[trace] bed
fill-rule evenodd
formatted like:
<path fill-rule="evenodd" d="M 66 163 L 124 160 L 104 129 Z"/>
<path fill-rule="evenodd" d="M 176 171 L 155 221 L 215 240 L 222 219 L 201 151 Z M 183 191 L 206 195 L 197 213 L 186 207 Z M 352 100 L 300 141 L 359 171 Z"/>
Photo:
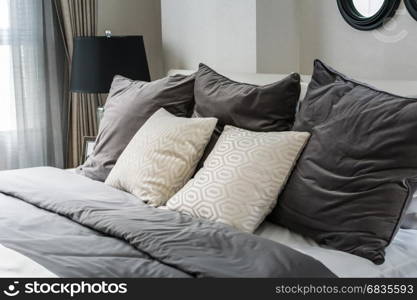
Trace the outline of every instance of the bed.
<path fill-rule="evenodd" d="M 149 212 L 126 213 L 126 209 L 133 209 L 131 205 L 139 205 L 138 200 L 130 195 L 70 172 L 51 168 L 38 168 L 3 172 L 0 176 L 2 194 L 0 194 L 0 258 L 0 277 L 201 277 L 211 276 L 218 277 L 237 276 L 237 271 L 248 277 L 276 276 L 300 276 L 307 264 L 313 268 L 311 276 L 331 277 L 335 275 L 339 277 L 417 277 L 417 230 L 401 229 L 393 243 L 387 248 L 386 263 L 378 266 L 363 258 L 342 252 L 321 247 L 311 240 L 268 222 L 264 222 L 254 235 L 239 233 L 229 227 L 207 222 L 193 221 L 176 213 L 148 207 L 143 209 L 158 213 L 151 222 L 146 221 Z M 203 243 L 200 235 L 183 235 L 189 230 L 181 226 L 181 222 L 194 227 L 195 232 L 201 231 L 202 235 L 209 233 L 215 241 L 209 245 Z M 239 259 L 241 269 L 219 268 L 223 263 Z M 167 220 L 167 214 L 179 221 L 174 224 L 161 223 L 161 219 Z M 221 231 L 226 244 L 218 241 L 214 232 Z M 119 232 L 122 225 L 128 227 L 134 224 L 134 230 Z M 212 261 L 204 261 L 210 250 L 216 258 Z M 164 245 L 177 249 L 159 253 Z M 164 230 L 175 236 L 175 240 L 164 237 Z M 183 260 L 182 256 L 190 255 L 190 261 Z M 136 222 L 128 225 L 127 218 Z M 109 205 L 109 201 L 115 201 L 115 206 Z M 144 226 L 150 235 L 144 234 Z M 134 239 L 129 236 L 138 233 Z M 223 251 L 221 256 L 216 252 Z M 175 257 L 178 252 L 181 258 Z M 287 246 L 282 250 L 281 245 Z"/>
<path fill-rule="evenodd" d="M 395 239 L 386 250 L 386 262 L 379 266 L 363 258 L 343 252 L 321 247 L 313 241 L 269 222 L 264 222 L 254 234 L 242 233 L 226 225 L 193 218 L 165 209 L 149 207 L 133 196 L 72 172 L 51 168 L 35 168 L 0 172 L 0 277 L 217 277 L 417 277 L 417 229 L 400 229 Z M 281 79 L 285 75 L 226 74 L 235 79 L 256 84 L 264 84 Z M 417 87 L 411 82 L 377 82 L 373 83 L 395 93 L 417 94 Z M 307 88 L 308 77 L 303 75 L 302 96 Z M 169 72 L 187 74 L 193 71 L 179 70 Z"/>

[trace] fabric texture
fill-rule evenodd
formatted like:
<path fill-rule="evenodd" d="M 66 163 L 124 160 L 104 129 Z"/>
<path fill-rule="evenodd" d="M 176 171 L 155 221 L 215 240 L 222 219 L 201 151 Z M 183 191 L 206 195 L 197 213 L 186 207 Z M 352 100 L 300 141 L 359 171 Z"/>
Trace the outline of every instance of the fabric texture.
<path fill-rule="evenodd" d="M 325 266 L 318 261 L 284 245 L 235 230 L 229 226 L 195 218 L 166 210 L 156 209 L 145 204 L 134 196 L 93 180 L 58 169 L 50 168 L 38 168 L 0 172 L 0 229 L 0 244 L 17 251 L 36 261 L 59 277 L 131 277 L 135 278 L 148 277 L 222 277 L 282 278 L 295 277 L 336 277 Z"/>
<path fill-rule="evenodd" d="M 255 85 L 237 82 L 219 74 L 204 64 L 200 64 L 199 70 L 196 74 L 196 81 L 194 91 L 196 104 L 194 111 L 194 117 L 216 117 L 219 121 L 212 138 L 200 163 L 200 167 L 213 148 L 225 125 L 229 125 L 248 130 L 265 132 L 272 131 L 283 131 L 290 130 L 294 121 L 297 104 L 300 94 L 300 75 L 295 73 L 278 82 L 262 86 Z"/>
<path fill-rule="evenodd" d="M 73 41 L 74 37 L 96 36 L 97 32 L 97 0 L 54 0 L 53 2 L 59 19 L 60 31 L 65 42 L 65 49 L 68 63 L 66 66 L 68 73 L 66 80 L 66 94 L 68 105 L 68 132 L 67 136 L 68 142 L 67 168 L 74 168 L 79 166 L 82 161 L 83 139 L 86 136 L 96 136 L 98 128 L 96 113 L 97 107 L 104 105 L 106 99 L 105 95 L 92 94 L 72 93 L 69 91 L 70 73 L 70 67 L 72 63 L 73 45 Z"/>
<path fill-rule="evenodd" d="M 384 92 L 351 79 L 316 60 L 312 79 L 306 98 L 302 103 L 293 130 L 311 132 L 312 136 L 301 157 L 280 198 L 277 206 L 271 215 L 271 220 L 285 226 L 294 231 L 313 238 L 321 244 L 367 258 L 377 264 L 384 263 L 384 249 L 391 242 L 397 231 L 401 220 L 416 188 L 417 168 L 417 140 L 415 136 L 417 129 L 417 99 L 405 98 Z"/>
<path fill-rule="evenodd" d="M 57 29 L 57 21 L 51 0 L 32 1 L 22 0 L 0 0 L 0 7 L 2 18 L 2 25 L 0 29 L 0 77 L 2 81 L 0 86 L 0 169 L 12 169 L 48 165 L 62 168 L 64 165 L 66 116 L 65 109 L 66 105 L 63 93 L 65 55 L 63 49 L 63 44 Z"/>
<path fill-rule="evenodd" d="M 417 229 L 417 194 L 416 192 L 413 196 L 413 199 L 407 211 L 403 221 L 401 227 L 407 229 Z"/>
<path fill-rule="evenodd" d="M 226 126 L 215 147 L 205 162 L 204 166 L 186 186 L 167 202 L 167 207 L 172 210 L 176 210 L 194 216 L 228 224 L 248 233 L 253 232 L 276 205 L 278 195 L 282 190 L 293 167 L 310 134 L 302 132 L 279 132 L 259 133 L 228 126 Z"/>
<path fill-rule="evenodd" d="M 179 118 L 162 108 L 152 115 L 149 119 L 140 129 L 123 152 L 106 180 L 106 184 L 133 194 L 148 204 L 157 207 L 165 204 L 177 191 L 183 187 L 193 174 L 196 166 L 201 157 L 217 123 L 216 118 Z"/>
<path fill-rule="evenodd" d="M 386 250 L 385 262 L 381 265 L 377 265 L 370 261 L 364 258 L 344 252 L 321 246 L 311 239 L 293 232 L 285 228 L 269 222 L 265 222 L 256 230 L 255 234 L 267 239 L 283 244 L 312 257 L 320 261 L 334 273 L 339 277 L 344 278 L 417 278 L 417 230 L 401 229 L 397 233 L 395 238 Z"/>
<path fill-rule="evenodd" d="M 152 114 L 156 112 L 159 108 L 164 108 L 179 117 L 187 117 L 191 116 L 194 103 L 194 96 L 193 92 L 194 84 L 194 75 L 188 76 L 179 75 L 164 78 L 150 83 L 139 81 L 133 81 L 121 76 L 116 76 L 113 81 L 109 96 L 105 106 L 105 111 L 101 121 L 95 147 L 93 153 L 84 164 L 77 169 L 78 173 L 99 181 L 105 181 L 107 177 L 120 155 L 136 133 Z"/>

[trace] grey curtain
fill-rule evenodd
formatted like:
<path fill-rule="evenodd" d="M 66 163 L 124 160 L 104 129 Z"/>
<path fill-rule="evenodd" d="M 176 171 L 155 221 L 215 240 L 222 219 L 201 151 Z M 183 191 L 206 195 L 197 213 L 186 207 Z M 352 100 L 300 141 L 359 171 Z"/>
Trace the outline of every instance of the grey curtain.
<path fill-rule="evenodd" d="M 66 106 L 63 96 L 63 90 L 65 57 L 63 44 L 57 28 L 57 21 L 52 0 L 0 0 L 0 169 L 9 169 L 49 165 L 57 167 L 64 167 L 66 119 Z"/>
<path fill-rule="evenodd" d="M 96 108 L 104 104 L 104 98 L 99 95 L 93 94 L 77 94 L 68 92 L 69 114 L 68 149 L 68 156 L 67 167 L 75 167 L 79 165 L 82 159 L 83 136 L 95 136 L 97 132 Z M 61 31 L 64 38 L 68 64 L 67 68 L 70 69 L 73 50 L 73 38 L 79 36 L 92 36 L 96 35 L 97 27 L 97 4 L 96 0 L 56 0 L 54 1 L 59 18 Z M 67 78 L 67 88 L 69 85 L 69 78 Z"/>

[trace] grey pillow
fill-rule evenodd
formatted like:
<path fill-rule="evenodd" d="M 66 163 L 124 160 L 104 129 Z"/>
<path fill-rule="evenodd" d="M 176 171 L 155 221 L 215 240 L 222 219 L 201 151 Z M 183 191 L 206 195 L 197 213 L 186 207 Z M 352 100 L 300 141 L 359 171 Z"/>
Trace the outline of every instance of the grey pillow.
<path fill-rule="evenodd" d="M 101 122 L 94 150 L 92 154 L 84 164 L 77 169 L 78 173 L 98 181 L 105 181 L 120 155 L 137 132 L 146 121 L 151 116 L 160 108 L 164 108 L 171 113 L 179 117 L 190 117 L 194 104 L 194 90 L 195 74 L 189 76 L 177 75 L 164 78 L 156 81 L 150 82 L 134 81 L 118 75 L 114 78 L 106 104 L 103 118 Z"/>
<path fill-rule="evenodd" d="M 219 74 L 204 64 L 200 64 L 198 72 L 196 73 L 195 92 L 195 104 L 194 117 L 214 117 L 218 119 L 218 124 L 198 168 L 201 168 L 204 161 L 213 148 L 222 132 L 225 125 L 228 125 L 258 132 L 281 131 L 286 131 L 290 130 L 294 122 L 296 109 L 301 90 L 300 81 L 300 75 L 296 73 L 290 75 L 281 81 L 263 86 L 237 82 Z"/>
<path fill-rule="evenodd" d="M 387 93 L 348 78 L 320 62 L 316 60 L 313 77 L 306 97 L 296 117 L 294 131 L 310 131 L 312 135 L 271 216 L 274 221 L 304 235 L 314 238 L 319 243 L 369 259 L 378 265 L 384 262 L 385 248 L 393 240 L 403 216 L 416 188 L 417 168 L 417 99 L 406 98 Z"/>

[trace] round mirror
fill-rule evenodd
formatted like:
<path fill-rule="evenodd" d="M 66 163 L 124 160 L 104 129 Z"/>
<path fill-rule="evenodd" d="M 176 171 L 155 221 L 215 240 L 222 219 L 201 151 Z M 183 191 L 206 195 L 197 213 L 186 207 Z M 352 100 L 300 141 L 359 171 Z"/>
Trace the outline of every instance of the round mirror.
<path fill-rule="evenodd" d="M 391 18 L 395 13 L 401 1 L 402 0 L 337 0 L 338 7 L 345 21 L 353 27 L 360 30 L 372 30 L 381 26 Z"/>
<path fill-rule="evenodd" d="M 405 4 L 409 12 L 414 19 L 417 20 L 417 0 L 405 0 Z"/>
<path fill-rule="evenodd" d="M 353 4 L 358 13 L 364 17 L 367 18 L 371 17 L 377 14 L 381 9 L 382 8 L 385 1 L 383 0 L 352 0 Z"/>

